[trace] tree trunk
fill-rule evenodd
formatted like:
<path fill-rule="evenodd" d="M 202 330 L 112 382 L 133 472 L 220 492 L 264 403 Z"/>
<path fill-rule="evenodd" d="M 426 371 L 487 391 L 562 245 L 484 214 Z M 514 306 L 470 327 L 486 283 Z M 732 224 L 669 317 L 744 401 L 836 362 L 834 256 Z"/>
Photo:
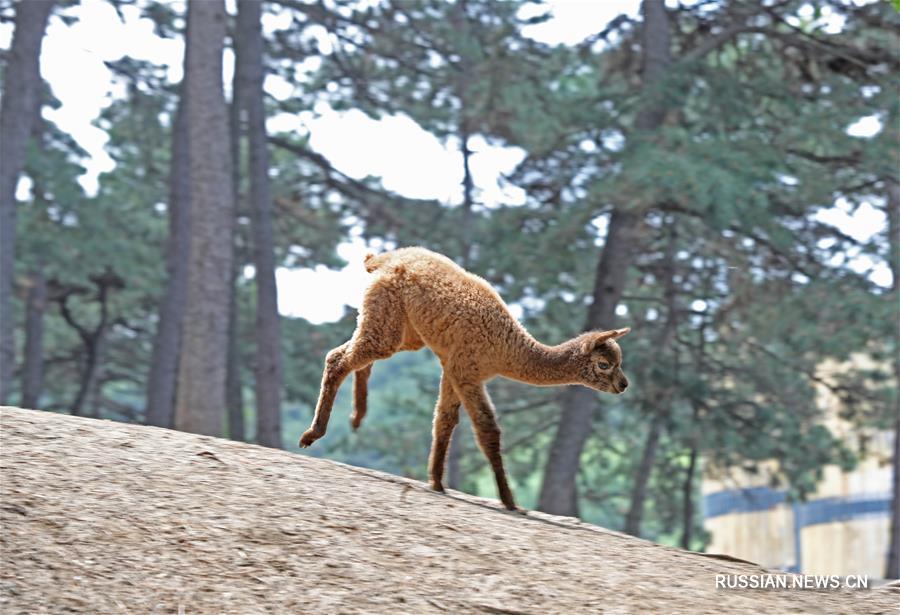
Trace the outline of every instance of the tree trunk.
<path fill-rule="evenodd" d="M 246 434 L 244 412 L 243 384 L 241 370 L 241 359 L 238 341 L 239 333 L 238 283 L 245 260 L 241 248 L 239 233 L 236 226 L 233 247 L 234 251 L 229 302 L 228 351 L 226 381 L 227 437 L 237 441 L 246 441 Z M 229 110 L 230 141 L 232 165 L 232 187 L 235 203 L 235 220 L 239 219 L 243 210 L 243 196 L 241 192 L 241 181 L 242 161 L 240 153 L 241 125 L 241 103 L 239 99 L 241 76 L 241 71 L 236 68 L 232 78 L 232 98 Z M 238 62 L 240 62 L 239 41 L 235 35 L 234 46 Z"/>
<path fill-rule="evenodd" d="M 577 514 L 577 498 L 575 483 L 581 452 L 590 433 L 593 412 L 596 404 L 596 394 L 584 387 L 574 387 L 567 390 L 562 397 L 562 414 L 559 426 L 549 453 L 538 505 L 539 510 L 552 514 L 573 516 Z M 585 330 L 613 326 L 616 306 L 623 293 L 627 270 L 633 257 L 633 246 L 636 241 L 639 221 L 637 214 L 616 209 L 611 215 L 606 242 L 597 265 L 592 302 L 585 325 Z"/>
<path fill-rule="evenodd" d="M 686 550 L 690 550 L 693 536 L 694 500 L 694 488 L 693 483 L 696 470 L 696 466 L 698 455 L 698 449 L 695 443 L 690 449 L 689 463 L 686 473 L 682 489 L 683 498 L 682 501 L 682 528 L 681 547 Z"/>
<path fill-rule="evenodd" d="M 69 408 L 69 413 L 74 416 L 85 416 L 98 418 L 98 407 L 95 405 L 99 399 L 99 388 L 101 369 L 105 348 L 105 328 L 101 328 L 88 340 L 84 340 L 85 350 L 85 362 L 83 368 L 78 391 Z"/>
<path fill-rule="evenodd" d="M 277 448 L 282 447 L 281 430 L 281 378 L 282 374 L 274 247 L 273 208 L 269 175 L 269 160 L 265 122 L 263 44 L 261 25 L 261 3 L 253 0 L 241 0 L 239 4 L 237 69 L 241 76 L 238 97 L 242 108 L 246 109 L 249 153 L 250 204 L 257 301 L 255 325 L 256 350 L 254 367 L 257 423 L 257 442 L 262 445 Z"/>
<path fill-rule="evenodd" d="M 630 506 L 625 518 L 624 532 L 634 536 L 639 536 L 643 516 L 644 502 L 646 498 L 646 491 L 658 448 L 659 440 L 663 425 L 661 413 L 655 413 L 649 428 L 641 459 L 631 492 Z"/>
<path fill-rule="evenodd" d="M 470 143 L 470 135 L 468 130 L 464 125 L 461 131 L 461 145 L 464 175 L 463 180 L 463 206 L 462 227 L 460 237 L 460 253 L 461 265 L 466 269 L 470 268 L 472 252 L 472 224 L 474 200 L 474 183 L 471 172 L 470 163 L 471 154 Z M 467 431 L 464 427 L 467 420 L 467 416 L 461 416 L 451 441 L 447 461 L 447 484 L 449 488 L 458 490 L 462 480 L 461 468 L 464 451 L 462 432 Z"/>
<path fill-rule="evenodd" d="M 464 175 L 463 180 L 463 211 L 460 236 L 461 240 L 460 251 L 460 257 L 464 268 L 468 268 L 472 257 L 473 237 L 474 180 L 472 176 L 470 164 L 472 152 L 470 148 L 470 135 L 468 129 L 464 127 L 461 133 L 461 149 Z"/>
<path fill-rule="evenodd" d="M 69 406 L 68 410 L 71 415 L 76 416 L 82 416 L 84 405 L 95 371 L 96 361 L 95 359 L 96 355 L 93 346 L 86 345 L 84 356 L 84 365 L 83 365 L 78 389 L 75 397 Z"/>
<path fill-rule="evenodd" d="M 7 54 L 4 81 L 8 87 L 4 88 L 0 113 L 0 212 L 0 405 L 7 403 L 11 391 L 15 357 L 15 343 L 13 305 L 16 229 L 16 210 L 15 195 L 18 179 L 25 163 L 28 141 L 40 94 L 41 80 L 39 66 L 40 52 L 45 29 L 53 4 L 51 0 L 16 3 L 15 29 L 11 46 Z"/>
<path fill-rule="evenodd" d="M 169 428 L 174 426 L 176 386 L 182 331 L 187 295 L 187 286 L 191 231 L 191 205 L 188 113 L 186 100 L 187 88 L 184 81 L 181 86 L 181 96 L 172 127 L 168 214 L 169 228 L 166 250 L 166 285 L 159 309 L 159 320 L 155 336 L 148 383 L 147 405 L 145 418 L 146 424 Z M 185 57 L 185 74 L 188 68 Z"/>
<path fill-rule="evenodd" d="M 40 269 L 36 269 L 29 274 L 26 300 L 24 362 L 22 373 L 22 394 L 21 405 L 25 408 L 38 408 L 40 396 L 43 384 L 44 362 L 43 353 L 43 341 L 44 319 L 47 301 L 47 289 L 45 277 Z"/>
<path fill-rule="evenodd" d="M 892 464 L 893 474 L 893 496 L 891 508 L 890 541 L 885 575 L 887 579 L 900 579 L 900 351 L 900 329 L 895 321 L 894 326 L 894 369 L 895 385 L 898 389 L 894 401 L 894 439 Z M 889 257 L 892 274 L 892 300 L 895 307 L 900 301 L 900 181 L 887 180 L 888 198 L 887 204 L 889 241 L 890 249 Z"/>
<path fill-rule="evenodd" d="M 188 69 L 186 74 L 191 190 L 191 239 L 186 310 L 182 330 L 182 343 L 177 385 L 175 425 L 180 430 L 217 436 L 223 433 L 228 339 L 228 318 L 232 265 L 232 248 L 234 199 L 232 191 L 228 117 L 222 82 L 222 59 L 226 25 L 226 14 L 223 0 L 207 0 L 188 4 L 189 17 L 187 43 Z"/>
<path fill-rule="evenodd" d="M 246 441 L 244 414 L 243 384 L 241 377 L 241 368 L 240 353 L 238 341 L 239 331 L 239 318 L 237 304 L 237 290 L 238 268 L 234 266 L 233 271 L 229 305 L 228 353 L 226 381 L 226 394 L 228 438 L 238 441 Z"/>
<path fill-rule="evenodd" d="M 458 64 L 459 68 L 455 82 L 455 91 L 459 100 L 459 111 L 457 127 L 463 164 L 463 195 L 461 225 L 459 231 L 459 255 L 461 267 L 470 269 L 474 242 L 473 233 L 474 184 L 470 165 L 472 152 L 470 145 L 472 123 L 470 119 L 471 110 L 469 93 L 472 76 L 471 59 L 469 53 L 462 53 Z M 457 426 L 451 439 L 447 459 L 447 487 L 459 490 L 462 483 L 462 473 L 461 469 L 466 452 L 465 435 L 469 433 L 467 412 L 462 412 Z M 451 27 L 460 32 L 467 32 L 471 25 L 467 23 L 465 0 L 456 3 L 451 16 Z"/>
<path fill-rule="evenodd" d="M 640 536 L 642 518 L 648 482 L 650 478 L 665 417 L 669 415 L 674 391 L 672 384 L 664 384 L 663 389 L 657 389 L 656 382 L 647 382 L 649 394 L 645 394 L 645 399 L 654 401 L 646 403 L 652 415 L 651 423 L 641 460 L 632 488 L 630 505 L 626 516 L 624 532 L 634 536 Z M 658 362 L 663 360 L 677 329 L 678 314 L 675 278 L 675 253 L 677 245 L 677 222 L 671 219 L 667 221 L 668 239 L 663 259 L 664 297 L 666 308 L 666 320 L 654 344 L 655 355 Z M 677 361 L 673 360 L 670 366 L 673 378 L 677 373 Z"/>
<path fill-rule="evenodd" d="M 100 399 L 100 377 L 106 344 L 105 335 L 109 325 L 109 292 L 124 288 L 124 281 L 108 267 L 104 273 L 90 276 L 92 281 L 97 286 L 96 300 L 99 306 L 99 319 L 94 329 L 88 329 L 77 321 L 69 307 L 68 300 L 74 293 L 66 290 L 57 297 L 61 314 L 66 323 L 78 333 L 84 348 L 84 361 L 79 389 L 69 408 L 69 413 L 76 416 L 83 415 L 86 402 Z M 92 410 L 89 416 L 96 416 L 97 408 L 91 403 L 87 403 Z"/>
<path fill-rule="evenodd" d="M 43 258 L 39 256 L 37 264 L 33 266 L 27 275 L 25 293 L 25 339 L 23 353 L 21 406 L 25 408 L 38 408 L 43 385 L 44 365 L 43 340 L 44 336 L 44 320 L 48 299 L 47 281 L 44 272 L 45 263 Z M 41 174 L 40 169 L 28 169 L 26 164 L 26 169 L 32 180 L 32 194 L 34 206 L 41 206 L 46 214 L 50 204 L 44 185 L 45 178 Z M 34 106 L 34 118 L 32 126 L 32 136 L 41 156 L 45 153 L 45 123 L 41 114 L 42 102 Z"/>
<path fill-rule="evenodd" d="M 575 515 L 577 510 L 577 497 L 575 483 L 581 452 L 590 433 L 596 395 L 587 389 L 579 387 L 564 394 L 560 424 L 551 447 L 544 475 L 538 507 L 540 511 L 562 515 Z M 619 207 L 612 211 L 605 244 L 599 256 L 594 285 L 592 302 L 587 314 L 585 329 L 613 326 L 616 306 L 623 294 L 627 271 L 633 261 L 642 216 L 638 213 Z M 670 24 L 663 0 L 644 0 L 642 5 L 643 21 L 642 44 L 643 62 L 642 89 L 644 100 L 635 122 L 635 139 L 655 130 L 662 124 L 666 110 L 665 103 L 654 88 L 665 76 L 667 66 L 671 63 Z"/>
<path fill-rule="evenodd" d="M 94 418 L 99 418 L 103 398 L 102 391 L 104 381 L 108 341 L 104 330 L 97 339 L 94 355 L 93 368 L 88 375 L 85 400 L 87 411 L 82 415 Z"/>

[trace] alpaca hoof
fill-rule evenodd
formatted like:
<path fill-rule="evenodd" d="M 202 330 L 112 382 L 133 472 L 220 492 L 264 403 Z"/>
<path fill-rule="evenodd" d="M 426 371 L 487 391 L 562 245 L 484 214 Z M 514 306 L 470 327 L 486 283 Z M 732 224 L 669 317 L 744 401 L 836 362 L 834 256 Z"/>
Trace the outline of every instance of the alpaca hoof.
<path fill-rule="evenodd" d="M 432 483 L 431 485 L 431 489 L 436 492 L 441 493 L 446 493 L 444 488 L 441 483 Z"/>
<path fill-rule="evenodd" d="M 308 447 L 321 437 L 322 434 L 318 434 L 314 431 L 310 429 L 305 432 L 301 437 L 299 441 L 299 446 L 303 448 L 307 448 Z"/>
<path fill-rule="evenodd" d="M 352 430 L 355 432 L 361 427 L 362 417 L 358 417 L 355 415 L 351 415 L 350 420 Z"/>

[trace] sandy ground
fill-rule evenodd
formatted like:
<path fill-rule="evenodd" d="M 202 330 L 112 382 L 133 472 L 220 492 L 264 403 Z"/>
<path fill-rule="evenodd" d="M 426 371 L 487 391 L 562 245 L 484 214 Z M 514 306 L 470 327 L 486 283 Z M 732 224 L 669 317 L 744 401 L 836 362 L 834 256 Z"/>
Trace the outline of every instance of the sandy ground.
<path fill-rule="evenodd" d="M 751 563 L 719 559 L 660 546 L 576 521 L 534 513 L 507 513 L 495 502 L 458 494 L 438 495 L 417 482 L 377 472 L 240 443 L 164 430 L 3 407 L 0 411 L 0 612 L 179 613 L 700 613 L 899 613 L 900 595 L 896 590 L 728 590 L 715 588 L 715 574 L 757 574 L 764 571 Z"/>

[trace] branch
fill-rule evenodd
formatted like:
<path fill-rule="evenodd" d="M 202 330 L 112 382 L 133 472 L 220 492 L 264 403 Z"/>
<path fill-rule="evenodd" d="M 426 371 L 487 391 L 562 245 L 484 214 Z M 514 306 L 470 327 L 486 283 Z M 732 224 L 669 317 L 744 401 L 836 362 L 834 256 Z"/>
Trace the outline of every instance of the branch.
<path fill-rule="evenodd" d="M 847 399 L 842 394 L 846 392 L 857 395 L 862 398 L 871 401 L 877 400 L 863 391 L 855 390 L 839 384 L 834 384 L 812 372 L 786 359 L 781 355 L 752 340 L 746 340 L 745 344 L 762 352 L 775 361 L 798 372 L 806 377 L 811 381 L 821 385 L 825 387 L 841 400 Z"/>
<path fill-rule="evenodd" d="M 360 200 L 370 205 L 395 228 L 406 228 L 408 224 L 405 219 L 396 217 L 387 209 L 365 200 L 365 196 L 375 197 L 376 202 L 388 199 L 388 195 L 382 193 L 363 182 L 352 178 L 336 169 L 326 157 L 306 147 L 277 136 L 271 136 L 267 139 L 274 145 L 292 153 L 313 163 L 323 171 L 327 185 L 347 195 Z"/>
<path fill-rule="evenodd" d="M 56 299 L 60 308 L 60 312 L 65 322 L 77 332 L 85 345 L 91 345 L 93 341 L 93 337 L 90 332 L 77 321 L 71 311 L 68 304 L 68 300 L 72 293 L 67 293 Z"/>
<path fill-rule="evenodd" d="M 800 263 L 792 256 L 776 246 L 768 239 L 753 232 L 734 225 L 729 225 L 728 230 L 753 240 L 761 245 L 765 246 L 774 254 L 780 257 L 797 271 L 814 280 L 815 276 L 810 270 Z M 667 211 L 687 215 L 698 219 L 705 222 L 707 218 L 704 214 L 686 208 L 672 201 L 668 201 L 660 204 L 659 208 L 663 211 Z"/>
<path fill-rule="evenodd" d="M 769 32 L 768 28 L 743 24 L 739 24 L 726 28 L 718 34 L 706 39 L 704 42 L 689 52 L 683 55 L 678 64 L 687 65 L 700 60 L 713 51 L 724 45 L 739 34 L 752 32 L 757 33 L 764 33 Z"/>
<path fill-rule="evenodd" d="M 539 424 L 536 428 L 531 430 L 526 434 L 503 446 L 502 453 L 507 454 L 519 446 L 532 440 L 538 434 L 554 426 L 558 423 L 560 418 L 557 414 L 551 419 Z M 464 471 L 465 474 L 472 474 L 484 468 L 488 462 L 484 457 L 479 456 L 477 461 L 468 466 Z"/>
<path fill-rule="evenodd" d="M 346 195 L 365 203 L 371 212 L 387 222 L 390 228 L 406 232 L 419 230 L 416 221 L 398 214 L 384 204 L 392 201 L 415 205 L 439 205 L 438 201 L 413 199 L 382 191 L 372 187 L 365 182 L 350 177 L 335 168 L 326 157 L 304 146 L 276 136 L 269 136 L 269 142 L 274 145 L 312 162 L 324 172 L 326 184 Z M 446 209 L 439 206 L 438 215 L 442 215 Z"/>
<path fill-rule="evenodd" d="M 787 148 L 785 151 L 790 154 L 815 162 L 822 164 L 857 165 L 860 162 L 861 152 L 857 150 L 845 155 L 818 155 L 807 151 L 794 148 Z"/>
<path fill-rule="evenodd" d="M 790 32 L 780 31 L 770 26 L 755 26 L 747 24 L 737 24 L 726 28 L 718 34 L 707 39 L 697 47 L 683 56 L 679 64 L 689 64 L 697 61 L 739 35 L 745 33 L 758 33 L 780 41 L 789 46 L 807 50 L 813 50 L 828 53 L 847 61 L 865 70 L 871 65 L 883 61 L 896 66 L 900 60 L 893 56 L 877 57 L 868 52 L 839 43 L 820 38 L 788 23 L 770 7 L 761 7 L 775 23 L 788 28 Z M 761 14 L 757 13 L 751 17 Z"/>
<path fill-rule="evenodd" d="M 383 196 L 382 194 L 362 181 L 354 179 L 336 169 L 326 157 L 313 150 L 278 136 L 269 136 L 268 139 L 270 143 L 276 146 L 312 162 L 325 172 L 326 176 L 330 176 L 337 175 L 344 182 L 348 185 L 359 191 L 379 196 Z"/>
<path fill-rule="evenodd" d="M 827 51 L 864 69 L 867 69 L 869 63 L 877 62 L 878 60 L 865 53 L 860 50 L 816 36 L 815 35 L 787 22 L 782 16 L 767 8 L 766 11 L 776 23 L 780 24 L 788 28 L 795 33 L 797 39 L 806 39 L 808 42 L 807 47 L 812 47 Z M 896 58 L 886 58 L 886 60 L 896 64 Z M 864 55 L 868 57 L 868 62 L 864 59 L 859 58 Z M 788 35 L 782 34 L 782 38 Z"/>
<path fill-rule="evenodd" d="M 590 49 L 597 41 L 602 40 L 608 42 L 609 36 L 614 32 L 636 24 L 636 20 L 626 14 L 622 13 L 611 20 L 604 29 L 597 33 L 587 37 L 582 42 L 577 45 L 579 49 Z"/>

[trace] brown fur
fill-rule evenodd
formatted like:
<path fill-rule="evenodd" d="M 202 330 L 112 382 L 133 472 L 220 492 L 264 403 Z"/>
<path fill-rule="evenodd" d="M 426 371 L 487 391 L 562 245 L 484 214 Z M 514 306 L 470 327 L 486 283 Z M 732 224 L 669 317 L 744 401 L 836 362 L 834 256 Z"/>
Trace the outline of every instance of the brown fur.
<path fill-rule="evenodd" d="M 476 438 L 493 469 L 502 503 L 509 509 L 516 509 L 501 459 L 500 430 L 484 382 L 498 375 L 539 386 L 579 384 L 604 392 L 622 393 L 629 383 L 621 370 L 622 354 L 616 340 L 630 329 L 588 332 L 552 348 L 536 341 L 513 316 L 496 291 L 483 279 L 462 269 L 448 258 L 422 248 L 405 248 L 382 254 L 365 256 L 365 268 L 376 275 L 366 292 L 352 339 L 328 353 L 318 402 L 312 424 L 299 440 L 305 448 L 324 435 L 339 385 L 349 373 L 354 372 L 354 409 L 350 423 L 357 430 L 366 412 L 367 382 L 373 362 L 403 350 L 417 350 L 427 345 L 439 357 L 443 370 L 435 413 L 429 471 L 432 488 L 443 492 L 443 472 L 450 438 L 458 422 L 460 405 L 464 406 L 471 419 Z"/>

